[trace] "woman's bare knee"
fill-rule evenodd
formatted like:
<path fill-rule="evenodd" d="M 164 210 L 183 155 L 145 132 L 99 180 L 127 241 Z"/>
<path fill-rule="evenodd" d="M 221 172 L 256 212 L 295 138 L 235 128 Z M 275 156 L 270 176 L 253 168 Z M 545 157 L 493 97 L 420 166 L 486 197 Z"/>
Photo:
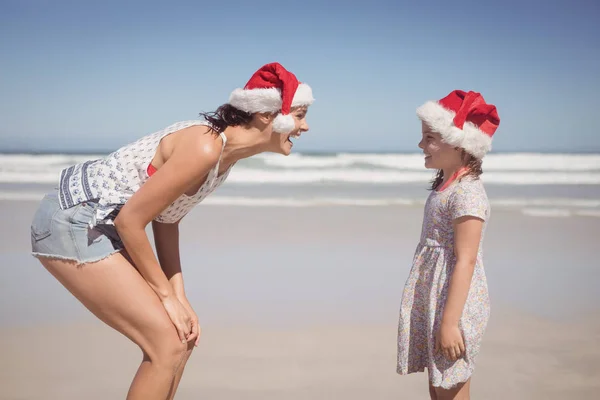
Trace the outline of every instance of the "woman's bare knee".
<path fill-rule="evenodd" d="M 191 356 L 193 352 L 195 346 L 194 345 L 194 341 L 192 341 L 187 343 L 186 348 L 185 361 L 187 361 Z"/>
<path fill-rule="evenodd" d="M 154 365 L 169 368 L 177 367 L 186 355 L 188 344 L 180 341 L 176 330 L 159 300 L 134 267 L 121 254 L 116 254 L 106 259 L 80 268 L 73 263 L 57 260 L 43 260 L 42 264 L 91 311 L 102 320 L 135 342 Z M 120 290 L 125 286 L 129 290 Z"/>
<path fill-rule="evenodd" d="M 188 342 L 186 345 L 186 349 L 183 356 L 182 360 L 179 366 L 180 369 L 183 369 L 191 356 L 193 352 L 194 346 L 194 342 L 192 341 L 193 342 Z"/>
<path fill-rule="evenodd" d="M 167 369 L 171 370 L 175 370 L 179 367 L 181 363 L 186 361 L 189 356 L 188 353 L 188 344 L 180 341 L 174 327 L 171 326 L 164 334 L 154 338 L 148 343 L 140 344 L 140 346 L 146 357 L 155 367 Z"/>

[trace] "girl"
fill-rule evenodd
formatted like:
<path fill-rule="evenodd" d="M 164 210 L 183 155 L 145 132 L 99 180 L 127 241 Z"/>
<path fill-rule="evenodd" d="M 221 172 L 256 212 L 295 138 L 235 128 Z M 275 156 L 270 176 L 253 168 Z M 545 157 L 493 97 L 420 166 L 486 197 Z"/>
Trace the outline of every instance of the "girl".
<path fill-rule="evenodd" d="M 438 170 L 432 185 L 432 191 L 426 202 L 420 242 L 417 247 L 411 271 L 402 295 L 398 335 L 398 355 L 397 372 L 402 375 L 429 369 L 429 392 L 431 399 L 468 399 L 470 379 L 490 313 L 487 284 L 482 262 L 482 242 L 490 211 L 488 200 L 482 183 L 479 178 L 483 156 L 491 147 L 491 139 L 499 124 L 499 118 L 495 106 L 486 103 L 479 93 L 456 90 L 438 102 L 428 102 L 416 110 L 422 124 L 422 138 L 419 145 L 425 156 L 425 167 Z"/>
<path fill-rule="evenodd" d="M 253 75 L 244 88 L 233 90 L 228 103 L 209 114 L 203 114 L 205 121 L 189 121 L 177 123 L 123 147 L 103 159 L 85 162 L 62 171 L 57 191 L 45 195 L 34 217 L 31 228 L 32 251 L 46 269 L 98 318 L 127 337 L 142 349 L 143 359 L 130 387 L 127 399 L 161 400 L 173 398 L 194 344 L 198 343 L 200 330 L 197 317 L 185 295 L 180 262 L 178 224 L 185 215 L 225 180 L 234 164 L 239 160 L 263 152 L 273 152 L 289 155 L 293 145 L 290 138 L 309 130 L 306 120 L 307 107 L 314 101 L 309 85 L 299 83 L 294 75 L 276 62 L 262 67 Z M 144 227 L 152 223 L 157 257 L 153 251 Z"/>

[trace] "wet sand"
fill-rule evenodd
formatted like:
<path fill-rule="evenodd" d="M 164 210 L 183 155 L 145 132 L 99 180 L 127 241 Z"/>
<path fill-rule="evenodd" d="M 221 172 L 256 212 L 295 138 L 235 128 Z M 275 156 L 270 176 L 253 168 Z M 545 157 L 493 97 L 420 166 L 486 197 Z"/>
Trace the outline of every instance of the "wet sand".
<path fill-rule="evenodd" d="M 178 393 L 177 399 L 338 399 L 428 399 L 426 374 L 401 377 L 395 373 L 397 312 L 401 293 L 419 235 L 422 209 L 418 207 L 310 207 L 304 208 L 200 206 L 183 221 L 181 250 L 188 295 L 200 317 L 203 330 L 201 344 L 189 362 Z M 492 315 L 473 380 L 472 399 L 542 399 L 593 398 L 600 389 L 600 293 L 596 288 L 600 275 L 596 250 L 600 229 L 598 218 L 553 218 L 526 216 L 516 211 L 493 211 L 485 245 L 484 261 L 491 293 Z M 29 255 L 29 222 L 35 206 L 33 202 L 0 201 L 0 215 L 4 222 L 0 243 L 0 399 L 123 399 L 141 358 L 139 350 L 126 339 L 96 320 Z"/>

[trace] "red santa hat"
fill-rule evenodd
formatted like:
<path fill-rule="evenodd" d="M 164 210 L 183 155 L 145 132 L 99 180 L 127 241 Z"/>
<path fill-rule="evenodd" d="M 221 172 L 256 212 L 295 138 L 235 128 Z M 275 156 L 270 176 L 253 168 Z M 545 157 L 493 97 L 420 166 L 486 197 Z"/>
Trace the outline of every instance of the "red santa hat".
<path fill-rule="evenodd" d="M 271 63 L 265 65 L 254 73 L 243 89 L 237 88 L 230 95 L 229 103 L 236 108 L 250 113 L 263 112 L 279 112 L 273 122 L 273 130 L 279 133 L 289 134 L 295 127 L 295 121 L 289 113 L 292 107 L 311 105 L 314 100 L 310 86 L 299 82 L 294 74 L 288 71 L 280 63 Z"/>
<path fill-rule="evenodd" d="M 478 159 L 482 159 L 487 152 L 491 150 L 492 138 L 499 125 L 500 121 L 496 106 L 486 103 L 481 94 L 473 91 L 466 92 L 461 90 L 456 90 L 437 102 L 431 101 L 425 103 L 417 109 L 417 115 L 423 121 L 434 131 L 440 133 L 445 142 L 454 146 L 460 147 Z"/>

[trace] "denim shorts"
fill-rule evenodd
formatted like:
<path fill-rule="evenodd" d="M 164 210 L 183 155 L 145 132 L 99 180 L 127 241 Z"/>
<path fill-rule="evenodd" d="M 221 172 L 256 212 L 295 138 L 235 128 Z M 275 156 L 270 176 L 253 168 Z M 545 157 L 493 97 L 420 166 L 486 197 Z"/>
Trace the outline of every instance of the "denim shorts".
<path fill-rule="evenodd" d="M 124 249 L 123 244 L 116 230 L 114 225 L 102 224 L 91 226 L 91 222 L 97 206 L 97 202 L 85 202 L 64 210 L 60 208 L 57 190 L 45 195 L 34 215 L 31 227 L 31 233 L 32 255 L 36 257 L 47 257 L 75 261 L 80 264 L 98 261 Z"/>

